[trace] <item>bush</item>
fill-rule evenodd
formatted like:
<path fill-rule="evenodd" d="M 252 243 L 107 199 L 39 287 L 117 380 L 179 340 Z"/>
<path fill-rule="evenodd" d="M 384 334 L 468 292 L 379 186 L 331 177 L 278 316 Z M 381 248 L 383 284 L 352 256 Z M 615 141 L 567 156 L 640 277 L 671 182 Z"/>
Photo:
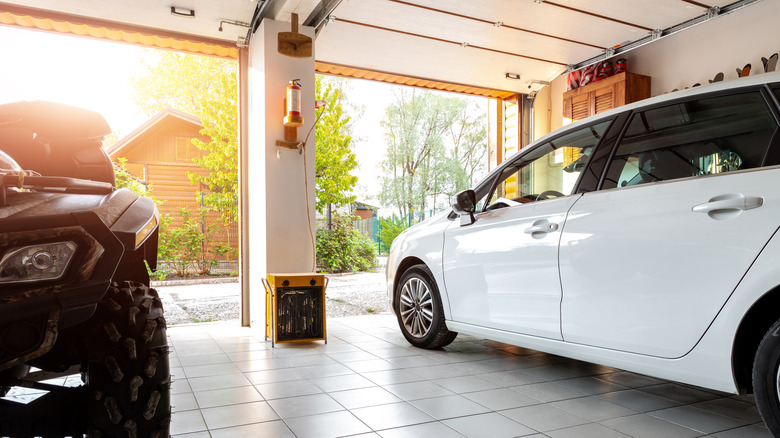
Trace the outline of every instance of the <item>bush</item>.
<path fill-rule="evenodd" d="M 408 222 L 406 218 L 400 218 L 393 215 L 391 218 L 387 219 L 380 218 L 380 222 L 379 239 L 384 250 L 388 251 L 394 239 L 403 231 L 408 227 Z"/>
<path fill-rule="evenodd" d="M 179 276 L 186 276 L 191 268 L 195 267 L 196 261 L 202 253 L 205 237 L 198 222 L 192 218 L 192 213 L 186 208 L 181 208 L 181 215 L 183 220 L 182 224 L 176 227 L 170 226 L 171 218 L 166 214 L 161 222 L 158 250 L 159 259 L 166 261 L 175 274 Z"/>
<path fill-rule="evenodd" d="M 352 215 L 335 214 L 332 218 L 331 230 L 323 229 L 318 229 L 316 237 L 316 251 L 317 263 L 329 272 L 360 271 L 365 271 L 377 265 L 376 250 L 374 243 L 355 228 Z"/>
<path fill-rule="evenodd" d="M 355 246 L 356 260 L 356 270 L 361 271 L 367 271 L 378 265 L 376 254 L 377 256 L 377 246 L 372 240 L 358 231 L 357 233 L 360 237 L 357 241 Z"/>
<path fill-rule="evenodd" d="M 170 226 L 171 218 L 165 214 L 161 220 L 158 250 L 159 259 L 165 261 L 177 276 L 187 276 L 192 269 L 199 275 L 208 275 L 212 269 L 218 265 L 218 260 L 232 255 L 235 251 L 227 245 L 222 244 L 216 245 L 209 251 L 209 247 L 212 240 L 212 225 L 207 225 L 204 230 L 203 219 L 208 210 L 203 209 L 195 215 L 186 207 L 180 210 L 183 223 L 175 228 Z"/>

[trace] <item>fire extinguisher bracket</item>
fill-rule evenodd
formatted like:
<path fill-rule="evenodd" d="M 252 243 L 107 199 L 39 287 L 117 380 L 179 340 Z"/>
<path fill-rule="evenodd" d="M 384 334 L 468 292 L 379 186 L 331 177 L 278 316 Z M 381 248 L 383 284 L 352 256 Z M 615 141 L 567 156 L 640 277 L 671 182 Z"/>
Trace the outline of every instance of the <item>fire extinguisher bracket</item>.
<path fill-rule="evenodd" d="M 285 116 L 284 118 L 284 122 L 283 122 L 285 127 L 299 127 L 303 125 L 303 121 L 302 117 L 298 116 Z"/>

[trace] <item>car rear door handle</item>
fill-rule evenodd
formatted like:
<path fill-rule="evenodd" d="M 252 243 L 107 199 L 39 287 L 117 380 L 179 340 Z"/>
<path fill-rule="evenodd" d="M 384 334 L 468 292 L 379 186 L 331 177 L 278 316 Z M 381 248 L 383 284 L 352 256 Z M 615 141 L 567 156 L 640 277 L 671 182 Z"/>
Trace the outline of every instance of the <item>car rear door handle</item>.
<path fill-rule="evenodd" d="M 706 213 L 711 217 L 717 219 L 724 219 L 737 215 L 743 211 L 754 209 L 762 206 L 764 201 L 763 197 L 753 196 L 745 196 L 741 194 L 729 194 L 712 197 L 708 202 L 691 207 L 694 213 Z"/>

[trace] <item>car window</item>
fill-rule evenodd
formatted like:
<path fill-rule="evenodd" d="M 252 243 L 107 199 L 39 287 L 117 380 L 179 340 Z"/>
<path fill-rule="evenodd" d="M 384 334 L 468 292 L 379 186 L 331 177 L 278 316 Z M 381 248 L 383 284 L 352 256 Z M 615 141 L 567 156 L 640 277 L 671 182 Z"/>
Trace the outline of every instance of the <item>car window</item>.
<path fill-rule="evenodd" d="M 755 92 L 699 99 L 651 109 L 633 114 L 611 162 L 602 188 L 624 187 L 653 182 L 703 175 L 717 174 L 739 170 L 760 167 L 777 124 L 760 92 Z"/>
<path fill-rule="evenodd" d="M 591 154 L 604 134 L 611 121 L 605 121 L 598 124 L 584 127 L 549 141 L 520 157 L 503 170 L 495 187 L 489 195 L 486 210 L 490 210 L 532 202 L 571 194 L 582 171 L 586 166 Z"/>

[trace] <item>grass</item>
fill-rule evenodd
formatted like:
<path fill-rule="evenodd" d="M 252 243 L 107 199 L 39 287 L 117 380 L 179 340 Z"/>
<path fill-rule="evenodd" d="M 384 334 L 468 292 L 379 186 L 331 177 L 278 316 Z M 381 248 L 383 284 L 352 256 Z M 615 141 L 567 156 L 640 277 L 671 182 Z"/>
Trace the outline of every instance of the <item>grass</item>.
<path fill-rule="evenodd" d="M 209 322 L 213 322 L 215 321 L 211 319 L 213 318 L 207 318 L 202 320 L 195 318 L 191 318 L 192 322 L 197 323 L 204 323 Z"/>

